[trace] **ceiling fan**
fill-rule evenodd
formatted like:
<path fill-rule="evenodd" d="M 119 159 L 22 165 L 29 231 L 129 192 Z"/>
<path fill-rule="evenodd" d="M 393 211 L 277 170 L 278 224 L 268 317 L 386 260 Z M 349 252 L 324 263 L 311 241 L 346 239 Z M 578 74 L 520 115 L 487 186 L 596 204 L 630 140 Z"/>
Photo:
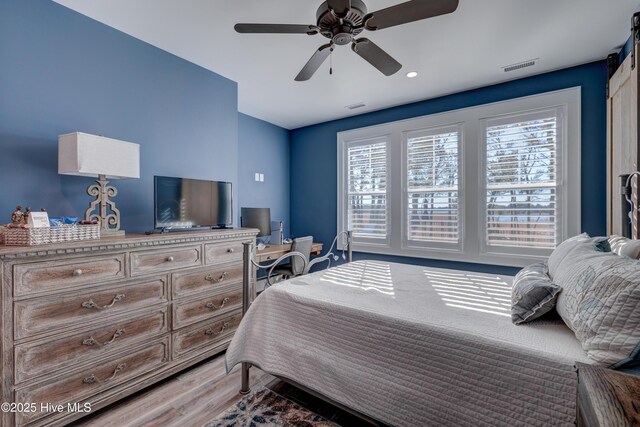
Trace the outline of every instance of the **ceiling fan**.
<path fill-rule="evenodd" d="M 352 50 L 388 77 L 401 69 L 402 65 L 377 45 L 367 38 L 354 38 L 364 30 L 374 31 L 429 18 L 454 12 L 458 6 L 459 0 L 412 0 L 368 14 L 367 8 L 362 0 L 327 0 L 321 4 L 317 12 L 317 25 L 242 23 L 236 24 L 234 28 L 239 33 L 261 33 L 322 35 L 331 41 L 321 46 L 313 55 L 296 77 L 296 81 L 308 81 L 331 53 L 336 45 L 346 45 L 351 43 Z"/>

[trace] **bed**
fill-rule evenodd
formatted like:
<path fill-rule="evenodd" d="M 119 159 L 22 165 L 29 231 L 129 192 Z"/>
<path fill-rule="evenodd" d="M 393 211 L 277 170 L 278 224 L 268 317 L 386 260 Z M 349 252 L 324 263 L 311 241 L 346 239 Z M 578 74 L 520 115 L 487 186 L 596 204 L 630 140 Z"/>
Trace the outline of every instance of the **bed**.
<path fill-rule="evenodd" d="M 268 289 L 256 298 L 241 323 L 226 353 L 227 371 L 243 361 L 269 373 L 288 380 L 379 422 L 396 426 L 434 425 L 477 426 L 574 426 L 577 379 L 575 361 L 589 363 L 589 359 L 571 330 L 559 319 L 551 319 L 515 326 L 510 321 L 510 277 L 374 261 L 357 261 L 283 282 Z"/>

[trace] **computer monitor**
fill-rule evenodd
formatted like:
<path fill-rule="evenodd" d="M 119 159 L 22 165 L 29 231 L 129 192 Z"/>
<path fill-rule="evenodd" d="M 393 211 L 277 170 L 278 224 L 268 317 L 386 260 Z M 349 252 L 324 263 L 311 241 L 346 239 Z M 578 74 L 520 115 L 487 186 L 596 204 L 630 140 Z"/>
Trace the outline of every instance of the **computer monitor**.
<path fill-rule="evenodd" d="M 257 237 L 265 237 L 271 235 L 271 229 L 270 208 L 257 208 L 241 207 L 241 226 L 247 228 L 258 228 L 260 231 Z"/>

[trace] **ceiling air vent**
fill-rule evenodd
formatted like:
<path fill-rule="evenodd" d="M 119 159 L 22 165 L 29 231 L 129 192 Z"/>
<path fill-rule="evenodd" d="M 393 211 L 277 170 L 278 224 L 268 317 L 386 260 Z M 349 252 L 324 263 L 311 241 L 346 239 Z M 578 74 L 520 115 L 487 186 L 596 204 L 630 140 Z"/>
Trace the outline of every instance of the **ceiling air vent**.
<path fill-rule="evenodd" d="M 510 72 L 518 70 L 536 65 L 539 60 L 538 58 L 530 60 L 510 65 L 501 68 L 506 72 Z"/>
<path fill-rule="evenodd" d="M 346 108 L 350 110 L 354 110 L 360 108 L 365 107 L 366 104 L 363 102 L 359 102 L 359 103 L 348 105 L 344 108 Z"/>

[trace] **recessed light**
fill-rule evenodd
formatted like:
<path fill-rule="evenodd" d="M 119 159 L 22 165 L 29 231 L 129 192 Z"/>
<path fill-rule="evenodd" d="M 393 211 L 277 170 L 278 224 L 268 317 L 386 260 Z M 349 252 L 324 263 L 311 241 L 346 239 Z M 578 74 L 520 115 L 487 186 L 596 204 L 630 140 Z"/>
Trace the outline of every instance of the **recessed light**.
<path fill-rule="evenodd" d="M 413 78 L 417 76 L 419 74 L 415 71 L 411 71 L 406 74 L 406 76 L 409 78 Z"/>

